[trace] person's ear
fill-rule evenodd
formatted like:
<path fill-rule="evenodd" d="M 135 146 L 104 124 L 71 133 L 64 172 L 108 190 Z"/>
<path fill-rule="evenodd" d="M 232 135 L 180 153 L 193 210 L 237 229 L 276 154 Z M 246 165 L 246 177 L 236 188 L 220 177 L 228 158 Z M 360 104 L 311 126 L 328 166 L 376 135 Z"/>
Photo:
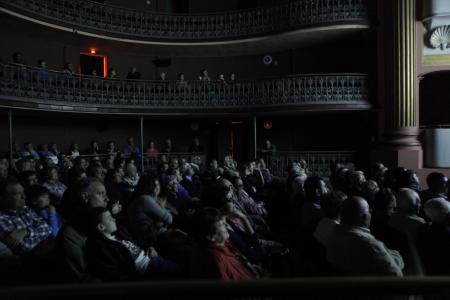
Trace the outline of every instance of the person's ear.
<path fill-rule="evenodd" d="M 102 232 L 103 230 L 104 232 L 105 226 L 103 224 L 99 223 L 97 226 L 97 229 Z"/>

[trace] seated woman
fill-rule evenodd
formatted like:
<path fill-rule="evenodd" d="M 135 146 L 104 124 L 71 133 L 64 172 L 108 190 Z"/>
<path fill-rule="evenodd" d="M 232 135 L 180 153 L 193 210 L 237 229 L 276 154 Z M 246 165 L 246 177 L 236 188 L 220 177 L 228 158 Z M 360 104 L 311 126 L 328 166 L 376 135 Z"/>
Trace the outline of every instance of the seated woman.
<path fill-rule="evenodd" d="M 128 214 L 131 230 L 134 236 L 139 242 L 142 245 L 150 245 L 155 243 L 157 235 L 167 230 L 167 227 L 173 222 L 173 217 L 170 211 L 164 207 L 163 202 L 157 200 L 160 193 L 160 185 L 159 181 L 156 177 L 149 175 L 144 175 L 139 181 L 135 191 L 136 198 L 129 204 Z"/>
<path fill-rule="evenodd" d="M 88 266 L 88 271 L 93 275 L 100 279 L 108 281 L 119 281 L 130 280 L 138 278 L 167 279 L 177 275 L 177 267 L 174 263 L 159 256 L 155 249 L 151 247 L 146 250 L 144 250 L 130 241 L 118 239 L 114 234 L 117 230 L 116 221 L 107 208 L 96 207 L 91 210 L 89 216 L 89 221 L 90 233 L 86 245 L 86 255 Z"/>
<path fill-rule="evenodd" d="M 229 237 L 225 219 L 218 209 L 207 207 L 196 212 L 194 216 L 194 231 L 200 248 L 198 253 L 197 274 L 198 277 L 210 279 L 237 280 L 249 280 L 258 278 L 252 264 L 247 261 L 228 241 Z"/>

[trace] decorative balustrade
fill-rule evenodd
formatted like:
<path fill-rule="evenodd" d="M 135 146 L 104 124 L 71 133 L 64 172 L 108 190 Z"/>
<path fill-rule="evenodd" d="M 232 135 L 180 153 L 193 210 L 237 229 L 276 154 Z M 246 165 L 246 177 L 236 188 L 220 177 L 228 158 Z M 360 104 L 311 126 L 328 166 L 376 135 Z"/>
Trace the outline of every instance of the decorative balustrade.
<path fill-rule="evenodd" d="M 69 75 L 59 72 L 5 64 L 0 64 L 0 97 L 7 100 L 24 100 L 46 104 L 68 105 L 79 106 L 146 108 L 193 108 L 197 109 L 275 106 L 313 104 L 361 104 L 369 106 L 368 75 L 348 75 L 338 74 L 316 75 L 299 75 L 277 79 L 243 80 L 231 84 L 223 83 L 195 81 L 150 81 L 107 79 L 100 77 Z"/>
<path fill-rule="evenodd" d="M 329 177 L 331 174 L 330 167 L 338 163 L 343 164 L 354 162 L 355 152 L 349 151 L 284 151 L 280 152 L 277 152 L 270 155 L 263 155 L 262 157 L 266 159 L 268 168 L 275 176 L 282 177 L 287 177 L 288 167 L 292 162 L 298 162 L 303 159 L 306 162 L 308 175 L 313 175 L 318 176 Z M 206 164 L 206 154 L 202 153 L 186 153 L 177 152 L 173 153 L 160 153 L 160 155 L 165 155 L 168 159 L 175 158 L 179 160 L 183 160 L 187 162 L 202 163 Z M 157 171 L 159 165 L 161 161 L 160 156 L 156 157 L 146 157 L 144 159 L 144 170 L 149 171 Z"/>
<path fill-rule="evenodd" d="M 355 152 L 349 151 L 284 151 L 272 153 L 270 155 L 266 154 L 267 166 L 270 169 L 274 175 L 282 177 L 287 177 L 288 173 L 288 168 L 291 163 L 303 160 L 306 162 L 308 176 L 309 175 L 328 177 L 331 175 L 331 171 L 330 167 L 338 163 L 341 164 L 345 164 L 354 161 Z"/>
<path fill-rule="evenodd" d="M 352 21 L 367 21 L 368 17 L 367 6 L 367 0 L 308 0 L 286 1 L 277 6 L 207 15 L 179 15 L 159 14 L 111 6 L 83 0 L 0 0 L 1 3 L 51 19 L 82 27 L 115 33 L 145 37 L 188 39 L 207 38 L 223 38 L 256 35 L 289 30 L 301 27 L 333 22 Z"/>

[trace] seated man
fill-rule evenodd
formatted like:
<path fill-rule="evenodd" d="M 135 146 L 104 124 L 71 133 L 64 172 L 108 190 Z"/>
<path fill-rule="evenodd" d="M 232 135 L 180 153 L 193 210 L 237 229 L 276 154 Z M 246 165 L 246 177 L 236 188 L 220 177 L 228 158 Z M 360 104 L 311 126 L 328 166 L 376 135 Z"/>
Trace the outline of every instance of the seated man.
<path fill-rule="evenodd" d="M 334 233 L 327 246 L 327 256 L 328 260 L 333 266 L 346 274 L 353 275 L 380 275 L 403 276 L 402 270 L 405 265 L 402 258 L 398 251 L 388 249 L 383 243 L 374 238 L 369 229 L 370 225 L 371 215 L 367 201 L 361 197 L 354 196 L 347 199 L 342 203 L 341 220 L 341 224 L 335 228 Z"/>
<path fill-rule="evenodd" d="M 437 172 L 432 172 L 427 176 L 426 181 L 428 186 L 428 190 L 421 191 L 420 195 L 422 207 L 421 216 L 425 216 L 423 209 L 424 205 L 429 199 L 436 198 L 442 198 L 447 199 L 448 183 L 448 179 L 443 173 Z"/>
<path fill-rule="evenodd" d="M 167 279 L 176 275 L 178 271 L 177 266 L 173 263 L 159 256 L 155 249 L 151 247 L 145 251 L 131 241 L 118 238 L 115 234 L 117 230 L 117 225 L 109 210 L 105 208 L 98 207 L 91 210 L 89 216 L 89 235 L 86 246 L 86 253 L 89 271 L 100 279 L 110 281 L 120 281 L 133 279 L 141 277 L 160 279 Z"/>
<path fill-rule="evenodd" d="M 109 201 L 103 183 L 95 179 L 83 179 L 78 185 L 74 191 L 73 200 L 78 201 L 71 206 L 74 211 L 70 216 L 69 220 L 61 229 L 57 238 L 57 246 L 61 261 L 62 275 L 68 281 L 88 281 L 91 279 L 86 272 L 85 246 L 88 233 L 88 227 L 86 223 L 86 219 L 91 209 L 98 207 L 106 208 Z M 118 203 L 110 209 L 120 211 L 121 207 Z"/>
<path fill-rule="evenodd" d="M 48 224 L 32 210 L 25 205 L 25 194 L 22 186 L 18 181 L 10 180 L 3 184 L 0 190 L 0 240 L 4 243 L 16 254 L 20 254 L 32 251 L 32 250 L 49 237 L 52 231 Z"/>
<path fill-rule="evenodd" d="M 393 213 L 390 219 L 389 224 L 395 229 L 410 237 L 411 241 L 415 241 L 417 237 L 418 230 L 421 225 L 425 224 L 425 220 L 417 215 L 420 211 L 421 203 L 420 198 L 417 192 L 411 189 L 407 188 L 401 188 L 397 193 L 397 211 Z"/>

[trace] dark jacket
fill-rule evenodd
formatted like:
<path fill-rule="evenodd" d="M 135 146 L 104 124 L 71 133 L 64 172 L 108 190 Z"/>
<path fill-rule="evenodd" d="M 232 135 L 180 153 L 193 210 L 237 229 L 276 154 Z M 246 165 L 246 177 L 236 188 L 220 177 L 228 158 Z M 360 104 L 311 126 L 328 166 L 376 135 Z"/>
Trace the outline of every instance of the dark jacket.
<path fill-rule="evenodd" d="M 119 242 L 111 240 L 101 235 L 94 235 L 96 236 L 89 237 L 86 243 L 86 255 L 89 273 L 90 273 L 99 278 L 106 281 L 123 281 L 135 279 L 137 275 L 136 268 L 132 257 L 128 249 Z"/>

